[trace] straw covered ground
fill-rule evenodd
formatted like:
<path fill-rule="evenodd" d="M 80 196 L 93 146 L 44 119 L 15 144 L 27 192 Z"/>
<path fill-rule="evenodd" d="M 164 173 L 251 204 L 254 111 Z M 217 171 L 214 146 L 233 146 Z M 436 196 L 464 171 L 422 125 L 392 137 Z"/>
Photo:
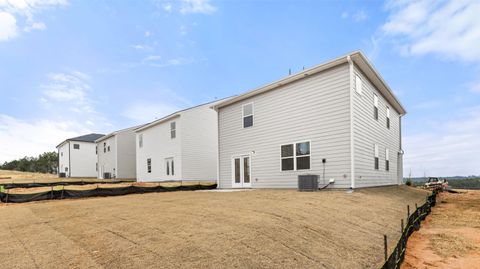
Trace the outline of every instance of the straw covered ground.
<path fill-rule="evenodd" d="M 0 170 L 0 184 L 15 183 L 39 183 L 62 182 L 82 181 L 89 182 L 104 182 L 109 180 L 101 180 L 94 178 L 60 178 L 55 174 L 35 173 L 29 172 L 25 172 L 6 170 Z"/>
<path fill-rule="evenodd" d="M 292 190 L 260 190 L 229 192 L 209 191 L 156 193 L 113 197 L 39 202 L 23 204 L 0 204 L 0 229 L 2 233 L 2 247 L 0 251 L 0 261 L 12 268 L 232 268 L 378 268 L 383 262 L 383 234 L 387 234 L 391 241 L 398 240 L 400 233 L 400 219 L 406 217 L 406 204 L 424 203 L 427 192 L 402 186 L 358 190 L 353 193 L 343 191 L 299 192 Z"/>

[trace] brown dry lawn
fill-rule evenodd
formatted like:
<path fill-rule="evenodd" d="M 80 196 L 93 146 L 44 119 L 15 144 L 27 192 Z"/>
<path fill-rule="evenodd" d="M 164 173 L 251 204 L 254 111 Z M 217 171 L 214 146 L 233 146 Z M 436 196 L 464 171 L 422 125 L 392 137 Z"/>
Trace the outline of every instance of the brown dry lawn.
<path fill-rule="evenodd" d="M 10 183 L 30 183 L 34 182 L 41 183 L 54 182 L 58 182 L 65 181 L 63 182 L 74 181 L 78 181 L 99 182 L 103 182 L 108 180 L 99 180 L 95 178 L 60 178 L 55 174 L 36 173 L 15 171 L 7 170 L 0 170 L 0 184 L 5 183 L 3 184 Z"/>
<path fill-rule="evenodd" d="M 53 201 L 22 204 L 0 204 L 0 228 L 1 234 L 0 261 L 11 268 L 248 268 L 379 268 L 383 261 L 383 234 L 387 234 L 392 242 L 398 240 L 400 233 L 400 219 L 405 217 L 407 204 L 413 207 L 415 202 L 424 203 L 427 192 L 402 186 L 358 190 L 349 194 L 344 191 L 300 192 L 293 190 L 261 190 L 234 192 L 187 192 L 157 193 L 116 197 Z"/>
<path fill-rule="evenodd" d="M 470 191 L 461 190 L 462 194 L 441 193 L 437 200 L 437 206 L 433 208 L 431 216 L 429 215 L 419 231 L 414 233 L 408 242 L 406 256 L 403 268 L 480 268 L 480 191 Z"/>

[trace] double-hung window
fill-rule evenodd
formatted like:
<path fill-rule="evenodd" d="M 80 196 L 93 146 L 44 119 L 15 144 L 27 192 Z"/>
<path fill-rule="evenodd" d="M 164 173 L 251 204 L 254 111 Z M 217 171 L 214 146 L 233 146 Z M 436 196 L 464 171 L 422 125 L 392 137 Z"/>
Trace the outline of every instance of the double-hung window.
<path fill-rule="evenodd" d="M 355 78 L 355 91 L 359 94 L 361 95 L 362 93 L 362 81 L 360 77 L 361 76 L 356 75 Z"/>
<path fill-rule="evenodd" d="M 390 109 L 387 105 L 386 110 L 386 125 L 389 130 L 390 128 Z"/>
<path fill-rule="evenodd" d="M 73 148 L 76 149 L 80 149 L 80 145 L 78 144 L 73 144 Z"/>
<path fill-rule="evenodd" d="M 170 123 L 170 127 L 171 139 L 172 139 L 176 138 L 176 122 L 172 122 Z"/>
<path fill-rule="evenodd" d="M 379 100 L 377 95 L 375 93 L 374 95 L 374 119 L 377 120 L 378 120 L 379 108 L 378 109 L 379 105 Z"/>
<path fill-rule="evenodd" d="M 389 171 L 389 151 L 388 147 L 385 151 L 385 170 L 388 171 Z"/>
<path fill-rule="evenodd" d="M 251 103 L 243 105 L 243 128 L 245 128 L 253 126 L 253 120 L 254 110 L 253 103 Z"/>
<path fill-rule="evenodd" d="M 310 169 L 310 142 L 299 142 L 301 143 L 287 144 L 281 146 L 281 170 L 283 171 L 302 170 L 306 170 Z"/>
<path fill-rule="evenodd" d="M 106 142 L 104 142 L 103 145 L 103 150 L 105 154 L 106 152 Z"/>
<path fill-rule="evenodd" d="M 378 144 L 374 144 L 374 169 L 377 170 L 379 169 L 379 149 Z"/>
<path fill-rule="evenodd" d="M 147 173 L 151 173 L 152 169 L 151 164 L 151 158 L 148 158 L 147 161 Z"/>

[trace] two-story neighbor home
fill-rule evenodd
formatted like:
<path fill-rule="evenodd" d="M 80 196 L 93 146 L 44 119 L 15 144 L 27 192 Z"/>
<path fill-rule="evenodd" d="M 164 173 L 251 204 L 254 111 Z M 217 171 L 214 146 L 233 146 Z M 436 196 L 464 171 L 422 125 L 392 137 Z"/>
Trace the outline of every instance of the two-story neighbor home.
<path fill-rule="evenodd" d="M 406 112 L 389 87 L 361 52 L 355 52 L 290 76 L 212 106 L 218 111 L 219 131 L 219 188 L 245 187 L 258 188 L 297 188 L 297 175 L 310 174 L 318 175 L 320 185 L 334 179 L 333 188 L 354 188 L 398 184 L 402 183 L 402 167 L 401 118 Z"/>
<path fill-rule="evenodd" d="M 180 111 L 174 113 L 170 115 L 152 122 L 136 129 L 137 181 L 166 181 L 171 180 L 216 181 L 217 175 L 217 143 L 218 143 L 217 113 L 209 107 L 220 101 L 216 101 Z"/>
<path fill-rule="evenodd" d="M 59 162 L 58 164 L 59 170 L 59 176 L 72 177 L 97 177 L 96 167 L 97 157 L 95 153 L 95 140 L 105 135 L 102 134 L 97 134 L 94 133 L 68 139 L 64 141 L 57 146 Z"/>
<path fill-rule="evenodd" d="M 134 179 L 136 176 L 136 146 L 135 148 L 136 139 L 134 130 L 139 126 L 129 128 L 113 132 L 102 137 L 96 140 L 97 166 L 98 179 L 108 179 L 112 178 L 125 179 Z"/>

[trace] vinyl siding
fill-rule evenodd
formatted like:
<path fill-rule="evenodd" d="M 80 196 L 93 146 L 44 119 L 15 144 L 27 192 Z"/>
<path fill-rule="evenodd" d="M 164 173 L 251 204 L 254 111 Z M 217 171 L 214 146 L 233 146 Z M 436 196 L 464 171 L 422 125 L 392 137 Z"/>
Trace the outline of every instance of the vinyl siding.
<path fill-rule="evenodd" d="M 120 132 L 116 135 L 117 139 L 117 178 L 124 179 L 131 179 L 136 178 L 136 136 L 133 130 L 127 130 Z"/>
<path fill-rule="evenodd" d="M 97 157 L 95 153 L 95 143 L 71 141 L 70 144 L 70 165 L 71 177 L 97 177 L 96 167 Z M 79 144 L 81 149 L 73 149 L 74 144 Z"/>
<path fill-rule="evenodd" d="M 358 68 L 354 67 L 354 73 L 362 78 L 363 93 L 360 95 L 355 92 L 353 93 L 354 99 L 354 152 L 355 174 L 355 187 L 367 187 L 374 186 L 398 184 L 398 174 L 399 170 L 398 163 L 398 153 L 400 149 L 400 133 L 400 119 L 399 112 L 394 109 L 385 99 L 382 95 L 361 72 Z M 374 170 L 374 144 L 378 144 L 379 148 L 379 170 Z M 374 93 L 379 97 L 379 106 L 378 121 L 374 119 Z M 385 165 L 385 149 L 389 148 L 390 166 L 390 170 L 386 172 Z M 390 130 L 386 126 L 386 109 L 387 105 L 390 109 Z M 352 78 L 352 84 L 355 80 L 355 74 Z"/>
<path fill-rule="evenodd" d="M 182 118 L 180 116 L 143 130 L 137 133 L 135 146 L 136 146 L 137 163 L 136 167 L 137 173 L 137 181 L 155 181 L 178 180 L 182 179 L 181 145 L 182 133 Z M 174 157 L 175 175 L 166 175 L 166 169 L 165 158 L 169 158 Z M 171 140 L 170 133 L 170 123 L 174 121 L 176 122 L 176 138 Z M 152 172 L 147 174 L 147 159 L 151 157 L 152 165 Z M 143 134 L 143 147 L 139 148 L 139 134 Z"/>
<path fill-rule="evenodd" d="M 104 173 L 110 173 L 113 178 L 118 176 L 118 170 L 116 164 L 117 161 L 116 136 L 113 136 L 101 141 L 96 145 L 98 148 L 98 178 L 104 178 Z M 104 152 L 104 143 L 106 144 L 105 149 L 106 147 L 106 152 Z M 110 151 L 108 151 L 108 147 L 110 147 Z"/>
<path fill-rule="evenodd" d="M 217 112 L 210 108 L 211 104 L 208 104 L 185 111 L 181 113 L 182 123 L 182 162 L 183 172 L 182 170 L 183 180 L 206 181 L 216 181 L 217 177 L 217 140 L 218 136 L 217 127 Z"/>
<path fill-rule="evenodd" d="M 336 183 L 332 187 L 341 188 L 350 187 L 350 113 L 349 70 L 348 65 L 344 64 L 264 93 L 252 97 L 219 109 L 219 179 L 221 188 L 232 188 L 232 156 L 242 154 L 251 154 L 251 176 L 253 188 L 296 188 L 298 174 L 315 174 L 320 176 L 320 183 L 323 183 L 323 168 L 322 159 L 326 157 L 325 176 L 325 181 L 333 177 Z M 285 143 L 311 141 L 311 170 L 281 171 L 280 146 Z M 249 128 L 243 128 L 242 121 L 242 105 L 252 102 L 254 103 L 254 126 Z"/>

